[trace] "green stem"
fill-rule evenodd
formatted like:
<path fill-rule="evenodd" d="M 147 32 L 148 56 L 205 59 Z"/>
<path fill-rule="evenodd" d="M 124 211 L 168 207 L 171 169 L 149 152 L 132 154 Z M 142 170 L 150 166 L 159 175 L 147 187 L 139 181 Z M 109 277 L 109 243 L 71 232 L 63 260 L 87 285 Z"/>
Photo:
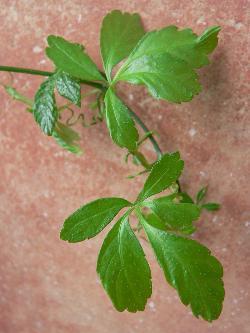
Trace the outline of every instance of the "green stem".
<path fill-rule="evenodd" d="M 7 66 L 0 66 L 0 71 L 12 72 L 19 73 L 23 73 L 27 74 L 44 76 L 48 77 L 54 74 L 54 72 L 37 70 L 35 69 L 26 68 Z M 80 83 L 84 84 L 103 90 L 104 86 L 100 83 L 94 82 L 91 81 L 81 80 Z"/>
<path fill-rule="evenodd" d="M 99 93 L 99 89 L 94 89 L 89 92 L 85 94 L 82 94 L 81 96 L 81 100 L 89 96 L 97 93 L 98 91 Z M 66 104 L 65 104 L 59 107 L 58 110 L 59 112 L 65 110 L 63 109 L 67 109 L 67 108 L 74 105 L 75 104 L 71 102 Z"/>
<path fill-rule="evenodd" d="M 0 71 L 14 72 L 19 73 L 24 73 L 33 75 L 50 76 L 53 74 L 52 72 L 36 70 L 35 69 L 25 68 L 16 67 L 8 66 L 0 66 Z"/>
<path fill-rule="evenodd" d="M 144 131 L 146 133 L 150 132 L 150 131 L 140 118 L 137 115 L 134 111 L 133 111 L 126 105 L 131 115 L 138 124 Z M 148 137 L 152 144 L 157 155 L 158 159 L 162 157 L 162 152 L 157 142 L 152 134 Z M 181 186 L 179 180 L 177 180 L 178 190 L 179 194 L 182 191 Z M 145 167 L 145 165 L 142 165 L 147 169 L 149 169 Z"/>
<path fill-rule="evenodd" d="M 151 169 L 151 165 L 148 162 L 145 157 L 141 152 L 137 151 L 134 151 L 130 153 L 132 154 L 137 158 L 140 163 L 146 170 L 150 170 Z"/>
<path fill-rule="evenodd" d="M 127 106 L 128 109 L 131 115 L 138 124 L 143 130 L 146 133 L 150 132 L 150 131 L 140 118 L 137 116 L 138 115 Z M 162 152 L 157 142 L 152 134 L 148 137 L 152 144 L 156 153 L 158 158 L 160 158 L 162 156 Z"/>
<path fill-rule="evenodd" d="M 142 128 L 145 133 L 149 133 L 150 131 L 138 115 L 125 104 L 130 114 L 134 119 L 137 124 Z M 157 155 L 157 159 L 161 158 L 163 154 L 158 144 L 153 135 L 154 134 L 150 134 L 148 137 L 153 146 L 154 149 Z M 151 166 L 147 161 L 143 154 L 142 154 L 138 152 L 133 152 L 133 155 L 135 155 L 143 166 L 144 166 L 146 170 L 150 170 Z M 179 180 L 176 181 L 176 182 L 178 186 L 178 192 L 182 192 L 181 187 Z"/>

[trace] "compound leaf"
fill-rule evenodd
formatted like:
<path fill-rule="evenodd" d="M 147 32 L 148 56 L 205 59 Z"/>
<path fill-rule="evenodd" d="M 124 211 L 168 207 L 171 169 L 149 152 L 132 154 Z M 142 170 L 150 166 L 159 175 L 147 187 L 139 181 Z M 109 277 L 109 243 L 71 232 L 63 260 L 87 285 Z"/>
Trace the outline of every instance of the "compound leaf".
<path fill-rule="evenodd" d="M 123 59 L 127 57 L 140 39 L 144 34 L 144 30 L 139 15 L 137 14 L 122 13 L 122 12 L 118 10 L 114 10 L 105 16 L 102 24 L 100 40 L 101 52 L 105 71 L 108 77 L 110 76 L 113 67 Z"/>
<path fill-rule="evenodd" d="M 97 271 L 99 274 L 104 287 L 111 299 L 115 307 L 119 311 L 123 311 L 127 309 L 130 312 L 143 311 L 148 298 L 151 296 L 152 289 L 151 282 L 151 275 L 149 266 L 145 258 L 145 255 L 142 248 L 129 224 L 127 217 L 122 217 L 113 227 L 105 239 L 100 252 L 97 265 Z"/>
<path fill-rule="evenodd" d="M 120 198 L 102 198 L 91 202 L 83 206 L 72 214 L 65 221 L 63 227 L 60 234 L 60 238 L 69 242 L 79 242 L 89 238 L 93 237 L 100 232 L 109 224 L 122 208 L 127 207 L 131 205 L 127 200 Z"/>

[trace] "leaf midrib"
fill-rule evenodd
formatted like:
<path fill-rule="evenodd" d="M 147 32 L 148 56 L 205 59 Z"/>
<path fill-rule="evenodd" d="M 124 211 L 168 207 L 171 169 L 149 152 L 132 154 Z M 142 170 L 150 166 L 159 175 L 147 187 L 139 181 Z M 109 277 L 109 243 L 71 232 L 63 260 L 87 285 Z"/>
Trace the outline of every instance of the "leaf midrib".
<path fill-rule="evenodd" d="M 123 254 L 122 256 L 121 241 L 121 231 L 122 233 L 121 227 L 123 223 L 126 223 L 126 219 L 125 221 L 123 221 L 119 227 L 118 238 L 118 249 L 120 260 L 122 264 L 122 267 L 121 271 L 124 271 L 124 275 L 127 281 L 127 285 L 128 285 L 131 292 L 132 297 L 134 300 L 135 301 L 134 304 L 138 304 L 137 297 L 136 299 L 135 293 L 133 289 L 130 284 L 130 280 L 127 275 L 126 267 L 124 263 Z M 128 306 L 125 307 L 128 308 Z"/>
<path fill-rule="evenodd" d="M 110 207 L 105 210 L 102 211 L 102 212 L 89 216 L 84 219 L 83 219 L 74 225 L 71 230 L 71 236 L 73 236 L 74 235 L 73 230 L 74 230 L 80 225 L 85 223 L 86 221 L 87 220 L 92 219 L 96 217 L 100 216 L 104 214 L 108 211 L 110 211 L 112 210 L 112 213 L 114 209 L 119 207 L 122 205 L 115 205 L 111 207 Z M 89 225 L 86 226 L 89 227 L 93 226 L 93 224 L 89 224 Z M 121 209 L 124 207 L 125 207 L 127 206 L 122 206 Z M 100 224 L 100 226 L 104 225 L 102 224 L 104 223 Z M 87 227 L 86 229 L 88 229 Z"/>
<path fill-rule="evenodd" d="M 140 199 L 144 199 L 148 197 L 148 194 L 152 189 L 153 188 L 158 185 L 158 184 L 162 179 L 169 171 L 170 169 L 168 168 L 165 172 L 161 173 L 161 175 L 155 183 L 152 186 L 151 185 L 145 193 L 143 190 L 142 195 L 139 196 Z M 163 188 L 160 192 L 164 190 Z M 171 183 L 174 182 L 173 180 Z M 169 184 L 167 187 L 170 186 Z M 157 193 L 159 193 L 158 191 Z M 150 194 L 149 196 L 151 196 Z"/>
<path fill-rule="evenodd" d="M 177 262 L 181 263 L 181 267 L 185 267 L 185 269 L 188 273 L 190 277 L 190 281 L 191 281 L 195 282 L 196 286 L 196 289 L 200 295 L 201 296 L 200 299 L 202 301 L 203 307 L 208 315 L 207 318 L 210 318 L 210 314 L 209 307 L 208 309 L 204 300 L 205 299 L 204 294 L 201 288 L 199 288 L 199 283 L 198 283 L 196 275 L 194 275 L 190 269 L 189 265 L 186 265 L 180 257 L 178 256 L 176 250 L 175 252 L 171 251 L 171 247 L 169 247 L 168 246 L 167 251 L 169 251 L 173 258 L 177 258 Z M 160 236 L 158 236 L 160 240 L 158 243 L 160 246 L 163 254 L 165 253 L 164 248 L 162 244 L 162 240 Z M 189 297 L 189 303 L 187 304 L 190 304 L 192 309 L 192 304 L 191 297 Z M 168 265 L 168 264 L 167 260 L 166 263 L 166 269 Z M 179 289 L 175 288 L 178 292 L 179 294 Z M 200 315 L 201 315 L 201 311 L 198 311 Z M 172 280 L 171 283 L 172 285 Z"/>

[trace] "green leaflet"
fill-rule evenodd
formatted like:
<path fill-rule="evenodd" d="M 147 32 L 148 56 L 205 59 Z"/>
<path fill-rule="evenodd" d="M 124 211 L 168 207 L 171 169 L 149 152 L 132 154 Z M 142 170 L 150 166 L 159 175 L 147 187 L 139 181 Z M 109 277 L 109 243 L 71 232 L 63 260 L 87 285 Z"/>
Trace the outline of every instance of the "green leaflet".
<path fill-rule="evenodd" d="M 150 56 L 144 55 L 142 57 L 135 59 L 123 73 L 119 75 L 117 79 L 129 82 L 133 84 L 141 84 L 146 85 L 151 95 L 155 98 L 168 100 L 172 102 L 179 103 L 189 101 L 197 94 L 201 91 L 201 87 L 199 83 L 197 74 L 183 61 L 167 53 L 163 53 Z"/>
<path fill-rule="evenodd" d="M 217 37 L 220 27 L 212 27 L 206 30 L 202 35 L 198 37 L 189 29 L 179 30 L 174 26 L 170 26 L 157 31 L 148 32 L 139 42 L 129 56 L 127 60 L 120 69 L 115 77 L 115 81 L 124 80 L 136 84 L 143 84 L 147 86 L 150 92 L 154 97 L 164 99 L 178 103 L 191 100 L 195 94 L 199 93 L 201 88 L 198 82 L 198 77 L 194 69 L 201 67 L 209 63 L 207 54 L 211 53 L 217 44 L 218 39 Z"/>
<path fill-rule="evenodd" d="M 204 246 L 193 240 L 171 234 L 150 225 L 141 214 L 140 219 L 158 261 L 165 274 L 167 281 L 177 290 L 183 304 L 190 305 L 193 313 L 196 317 L 200 316 L 207 321 L 211 321 L 217 319 L 221 313 L 224 296 L 224 290 L 222 278 L 223 274 L 223 268 L 217 259 L 211 255 L 210 251 Z"/>
<path fill-rule="evenodd" d="M 20 93 L 13 87 L 9 85 L 4 85 L 4 88 L 7 93 L 15 100 L 19 101 L 31 107 L 33 106 L 33 101 L 27 97 Z"/>
<path fill-rule="evenodd" d="M 123 59 L 126 58 L 144 34 L 145 33 L 139 15 L 137 14 L 122 13 L 122 12 L 118 10 L 114 10 L 106 15 L 103 20 L 101 31 L 100 42 L 101 51 L 105 72 L 109 78 L 113 67 Z"/>
<path fill-rule="evenodd" d="M 166 227 L 165 223 L 154 213 L 152 212 L 146 215 L 144 214 L 143 213 L 143 217 L 148 223 L 154 227 L 164 231 L 166 231 Z"/>
<path fill-rule="evenodd" d="M 195 227 L 192 222 L 196 220 L 200 217 L 200 209 L 197 205 L 190 203 L 176 203 L 171 199 L 171 195 L 167 197 L 163 197 L 148 201 L 142 202 L 145 206 L 150 208 L 154 213 L 162 222 L 165 226 L 166 231 L 167 230 L 181 232 L 186 234 L 190 234 L 195 231 Z"/>
<path fill-rule="evenodd" d="M 78 133 L 71 128 L 67 126 L 60 122 L 57 122 L 57 123 L 53 132 L 52 135 L 60 146 L 69 151 L 73 153 L 78 155 L 82 154 L 82 150 L 80 146 L 76 142 L 80 140 L 80 137 Z"/>
<path fill-rule="evenodd" d="M 196 45 L 197 48 L 200 52 L 204 52 L 206 54 L 210 54 L 216 47 L 218 43 L 218 34 L 221 29 L 221 27 L 219 26 L 213 26 L 208 28 L 197 38 Z"/>
<path fill-rule="evenodd" d="M 56 82 L 56 87 L 59 94 L 67 99 L 76 105 L 80 107 L 81 105 L 81 87 L 79 81 L 75 79 L 65 72 L 61 71 L 59 71 L 59 72 L 55 74 Z"/>
<path fill-rule="evenodd" d="M 184 162 L 180 158 L 179 152 L 174 152 L 176 153 L 165 154 L 154 164 L 141 192 L 138 197 L 137 201 L 141 201 L 153 195 L 161 192 L 166 189 L 178 179 L 182 171 L 184 166 Z"/>
<path fill-rule="evenodd" d="M 206 209 L 208 211 L 216 211 L 220 209 L 220 204 L 216 203 L 211 203 L 211 202 L 203 204 L 201 204 L 205 197 L 207 193 L 207 186 L 202 188 L 198 191 L 198 192 L 196 196 L 196 202 L 201 208 L 202 209 Z"/>
<path fill-rule="evenodd" d="M 60 238 L 69 242 L 79 242 L 89 238 L 93 237 L 100 232 L 109 224 L 122 208 L 129 207 L 131 204 L 127 200 L 120 198 L 102 198 L 91 202 L 83 206 L 76 211 L 65 220 L 63 227 L 60 234 Z"/>
<path fill-rule="evenodd" d="M 193 199 L 191 198 L 189 194 L 185 192 L 181 192 L 180 194 L 179 192 L 179 198 L 181 203 L 194 203 Z"/>
<path fill-rule="evenodd" d="M 139 42 L 129 56 L 129 57 L 123 66 L 123 70 L 136 59 L 145 55 L 150 56 L 164 53 L 168 53 L 177 58 L 183 60 L 193 68 L 198 68 L 208 64 L 209 62 L 207 55 L 213 51 L 218 42 L 218 34 L 220 30 L 220 27 L 211 27 L 207 29 L 198 37 L 191 29 L 178 30 L 177 26 L 169 26 L 160 30 L 148 32 Z"/>
<path fill-rule="evenodd" d="M 198 192 L 196 196 L 196 203 L 199 204 L 205 197 L 207 193 L 207 186 L 206 186 L 202 188 L 198 191 Z"/>
<path fill-rule="evenodd" d="M 81 105 L 81 88 L 79 82 L 68 74 L 64 72 L 59 70 L 59 71 L 50 76 L 47 80 L 42 83 L 37 92 L 35 96 L 35 100 L 33 106 L 33 112 L 36 120 L 44 132 L 48 135 L 52 135 L 56 138 L 58 143 L 62 146 L 67 149 L 67 144 L 65 141 L 65 136 L 62 135 L 62 128 L 60 131 L 58 128 L 54 130 L 55 125 L 58 117 L 58 111 L 56 105 L 54 90 L 56 85 L 58 93 L 69 100 L 73 103 L 79 106 Z M 19 98 L 15 92 L 15 98 Z M 27 104 L 27 100 L 21 100 L 24 102 Z M 74 152 L 70 149 L 67 150 Z M 71 144 L 69 142 L 69 147 Z M 14 94 L 14 91 L 11 93 Z"/>
<path fill-rule="evenodd" d="M 116 95 L 112 89 L 113 88 L 109 88 L 106 93 L 105 98 L 105 111 L 107 126 L 109 130 L 110 135 L 115 143 L 121 147 L 126 147 L 130 151 L 136 150 L 137 143 L 139 136 L 133 120 L 132 119 L 126 106 L 122 102 Z"/>
<path fill-rule="evenodd" d="M 208 211 L 215 211 L 220 209 L 220 204 L 216 203 L 206 203 L 201 206 L 202 209 L 206 209 Z"/>
<path fill-rule="evenodd" d="M 57 68 L 62 70 L 66 72 L 76 78 L 84 80 L 103 81 L 104 79 L 94 62 L 91 59 L 84 51 L 84 47 L 78 44 L 67 41 L 62 37 L 50 35 L 47 39 L 49 47 L 46 48 L 46 53 L 48 57 L 52 60 Z"/>
<path fill-rule="evenodd" d="M 123 216 L 113 227 L 105 239 L 98 257 L 97 269 L 104 287 L 111 299 L 115 307 L 119 311 L 123 311 L 127 309 L 130 312 L 143 311 L 148 298 L 151 296 L 152 289 L 151 282 L 151 275 L 149 266 L 145 258 L 145 255 L 142 248 L 128 222 L 128 217 Z"/>
<path fill-rule="evenodd" d="M 39 124 L 44 133 L 48 135 L 52 135 L 54 127 L 56 123 L 58 116 L 58 112 L 56 106 L 55 100 L 54 89 L 55 84 L 54 77 L 50 77 L 42 83 L 35 96 L 33 107 L 33 114 L 37 123 Z"/>

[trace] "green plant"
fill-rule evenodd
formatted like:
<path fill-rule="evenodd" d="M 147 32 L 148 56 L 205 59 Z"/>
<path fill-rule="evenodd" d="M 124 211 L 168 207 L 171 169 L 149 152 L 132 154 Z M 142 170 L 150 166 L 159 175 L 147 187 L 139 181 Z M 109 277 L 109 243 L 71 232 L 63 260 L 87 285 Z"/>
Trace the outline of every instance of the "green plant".
<path fill-rule="evenodd" d="M 209 63 L 208 56 L 216 47 L 220 28 L 216 26 L 206 29 L 199 37 L 189 29 L 179 30 L 174 26 L 169 26 L 157 31 L 145 33 L 138 14 L 122 13 L 116 10 L 105 16 L 102 24 L 100 42 L 104 73 L 100 71 L 81 45 L 67 41 L 61 37 L 49 36 L 46 54 L 53 61 L 55 68 L 54 72 L 46 72 L 30 69 L 0 66 L 0 71 L 18 72 L 39 75 L 43 75 L 47 77 L 38 90 L 33 101 L 19 93 L 11 86 L 5 85 L 6 91 L 14 98 L 25 103 L 44 133 L 55 138 L 59 145 L 73 153 L 80 154 L 79 135 L 72 127 L 72 123 L 62 121 L 64 110 L 72 110 L 72 104 L 81 107 L 81 100 L 90 94 L 96 98 L 89 108 L 97 111 L 88 125 L 81 114 L 77 117 L 83 120 L 84 126 L 93 125 L 105 119 L 111 137 L 114 143 L 128 151 L 126 161 L 130 155 L 135 163 L 144 167 L 137 175 L 148 173 L 144 186 L 134 203 L 122 198 L 104 198 L 98 199 L 83 206 L 66 219 L 60 234 L 61 239 L 73 243 L 94 237 L 108 225 L 122 209 L 126 209 L 106 236 L 98 257 L 97 270 L 103 285 L 117 310 L 134 312 L 144 309 L 152 290 L 150 269 L 141 246 L 135 234 L 146 235 L 169 284 L 176 289 L 183 304 L 191 306 L 193 314 L 209 321 L 216 319 L 221 313 L 224 291 L 222 278 L 223 272 L 222 266 L 207 248 L 189 237 L 196 229 L 194 222 L 200 217 L 201 209 L 214 210 L 219 209 L 219 204 L 211 203 L 201 204 L 208 188 L 203 188 L 197 193 L 196 204 L 189 195 L 181 190 L 179 180 L 184 164 L 178 152 L 163 154 L 154 137 L 154 133 L 147 128 L 141 120 L 117 95 L 116 88 L 119 80 L 146 86 L 153 97 L 176 103 L 187 102 L 202 90 L 198 80 L 197 69 Z M 153 145 L 157 155 L 156 161 L 150 163 L 141 151 L 142 142 L 150 140 Z M 55 90 L 70 102 L 59 107 L 56 102 Z M 95 89 L 82 95 L 81 85 L 89 85 Z M 140 138 L 135 122 L 144 130 L 145 135 Z M 139 221 L 135 227 L 129 220 L 133 214 Z M 114 66 L 124 61 L 114 73 Z M 166 190 L 162 197 L 157 195 Z"/>

